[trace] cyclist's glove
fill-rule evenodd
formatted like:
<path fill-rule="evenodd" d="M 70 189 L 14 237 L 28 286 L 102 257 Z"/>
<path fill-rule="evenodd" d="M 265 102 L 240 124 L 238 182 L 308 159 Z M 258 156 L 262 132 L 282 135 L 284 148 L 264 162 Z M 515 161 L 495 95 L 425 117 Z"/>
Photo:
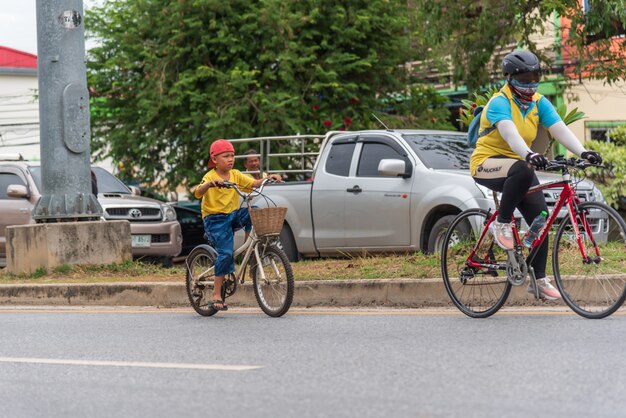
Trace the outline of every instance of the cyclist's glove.
<path fill-rule="evenodd" d="M 548 164 L 548 160 L 542 154 L 538 153 L 530 153 L 530 152 L 526 155 L 525 159 L 527 162 L 531 164 L 537 168 L 542 169 L 546 168 Z"/>
<path fill-rule="evenodd" d="M 581 158 L 588 160 L 590 163 L 595 164 L 601 164 L 603 160 L 601 156 L 598 152 L 592 151 L 586 151 L 581 154 Z"/>

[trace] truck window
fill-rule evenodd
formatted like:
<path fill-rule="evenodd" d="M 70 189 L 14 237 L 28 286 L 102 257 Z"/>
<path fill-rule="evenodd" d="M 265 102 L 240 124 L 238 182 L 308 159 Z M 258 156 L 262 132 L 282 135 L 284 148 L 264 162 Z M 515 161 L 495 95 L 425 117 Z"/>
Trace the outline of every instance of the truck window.
<path fill-rule="evenodd" d="M 388 145 L 380 143 L 363 143 L 361 154 L 358 165 L 357 172 L 357 177 L 382 177 L 378 172 L 378 168 L 379 164 L 382 159 L 400 159 L 404 161 L 408 164 L 408 162 L 405 157 L 401 155 Z"/>
<path fill-rule="evenodd" d="M 425 166 L 429 168 L 438 169 L 469 169 L 469 165 L 470 159 L 473 149 L 467 145 L 465 135 L 461 134 L 421 135 L 402 135 L 406 141 L 411 147 Z"/>
<path fill-rule="evenodd" d="M 327 173 L 347 177 L 349 173 L 352 156 L 356 144 L 353 142 L 349 143 L 334 143 L 331 148 L 327 159 L 325 169 Z"/>
<path fill-rule="evenodd" d="M 24 182 L 18 175 L 11 173 L 0 173 L 0 199 L 5 200 L 12 199 L 16 199 L 18 198 L 9 197 L 7 194 L 7 187 L 10 185 L 20 185 L 27 186 Z"/>

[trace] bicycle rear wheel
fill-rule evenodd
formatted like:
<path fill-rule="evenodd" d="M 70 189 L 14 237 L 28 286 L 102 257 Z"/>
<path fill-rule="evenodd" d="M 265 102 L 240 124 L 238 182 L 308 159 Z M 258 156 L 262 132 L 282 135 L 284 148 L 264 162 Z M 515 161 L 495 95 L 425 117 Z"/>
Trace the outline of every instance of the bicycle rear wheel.
<path fill-rule="evenodd" d="M 597 202 L 580 203 L 576 216 L 584 249 L 589 260 L 583 260 L 577 241 L 576 234 L 569 216 L 564 218 L 557 231 L 553 249 L 553 270 L 556 283 L 567 305 L 578 314 L 586 318 L 599 319 L 611 315 L 622 305 L 626 297 L 626 224 L 617 211 L 607 205 Z"/>
<path fill-rule="evenodd" d="M 251 264 L 251 273 L 253 281 L 255 296 L 259 305 L 265 314 L 272 317 L 279 317 L 285 314 L 290 308 L 293 299 L 295 283 L 291 266 L 285 253 L 278 247 L 274 244 L 270 244 L 263 246 L 259 246 L 260 252 L 261 265 L 258 265 L 255 256 Z"/>
<path fill-rule="evenodd" d="M 468 259 L 472 251 L 477 245 L 478 241 L 488 219 L 488 212 L 480 209 L 470 209 L 459 214 L 451 224 L 444 239 L 441 255 L 442 276 L 447 291 L 454 305 L 465 314 L 474 318 L 483 318 L 491 316 L 500 309 L 505 302 L 511 290 L 511 285 L 507 278 L 506 267 L 508 258 L 506 252 L 499 247 L 494 241 L 492 235 L 488 232 L 480 243 L 472 261 L 486 265 L 474 267 L 469 265 Z"/>
<path fill-rule="evenodd" d="M 193 309 L 199 314 L 203 316 L 212 316 L 218 311 L 211 306 L 214 278 L 214 269 L 215 255 L 206 248 L 200 246 L 193 249 L 186 260 L 186 285 L 187 295 Z"/>

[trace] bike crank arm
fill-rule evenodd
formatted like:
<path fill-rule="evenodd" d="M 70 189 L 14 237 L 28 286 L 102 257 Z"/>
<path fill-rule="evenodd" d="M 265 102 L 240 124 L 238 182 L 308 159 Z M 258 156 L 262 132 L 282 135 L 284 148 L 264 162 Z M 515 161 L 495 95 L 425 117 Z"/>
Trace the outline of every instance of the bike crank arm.
<path fill-rule="evenodd" d="M 507 250 L 508 261 L 507 266 L 507 277 L 509 281 L 512 285 L 518 286 L 523 284 L 525 280 L 528 270 L 526 263 L 522 255 L 519 251 L 513 250 Z"/>

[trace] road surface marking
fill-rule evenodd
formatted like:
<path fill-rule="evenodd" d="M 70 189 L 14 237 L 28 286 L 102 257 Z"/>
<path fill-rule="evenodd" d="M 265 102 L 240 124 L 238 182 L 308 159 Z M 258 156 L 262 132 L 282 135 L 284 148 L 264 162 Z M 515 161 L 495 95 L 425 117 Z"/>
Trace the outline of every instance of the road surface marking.
<path fill-rule="evenodd" d="M 92 360 L 53 359 L 38 358 L 0 357 L 0 363 L 16 363 L 39 364 L 67 365 L 88 366 L 121 367 L 150 368 L 173 369 L 219 370 L 222 371 L 247 371 L 262 368 L 263 366 L 229 365 L 211 364 L 175 363 L 143 362 L 104 361 Z"/>

